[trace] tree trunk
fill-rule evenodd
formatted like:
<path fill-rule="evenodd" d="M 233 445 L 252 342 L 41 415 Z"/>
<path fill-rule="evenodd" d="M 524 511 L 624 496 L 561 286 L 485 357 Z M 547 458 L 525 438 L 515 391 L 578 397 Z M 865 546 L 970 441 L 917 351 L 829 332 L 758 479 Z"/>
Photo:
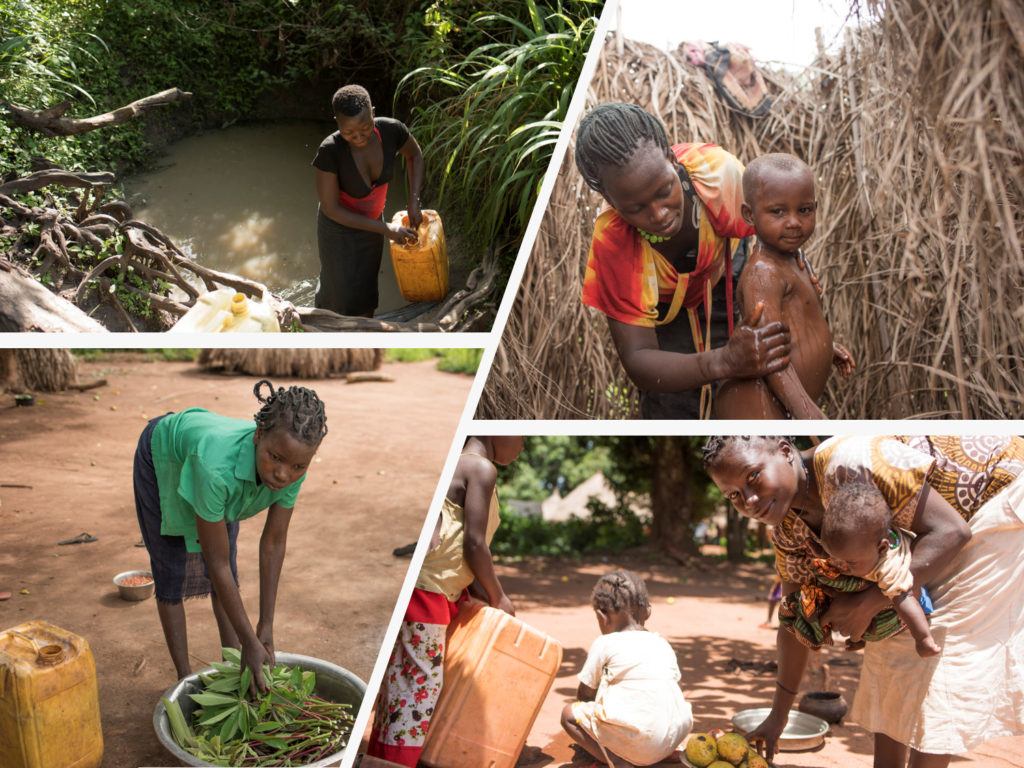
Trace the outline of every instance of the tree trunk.
<path fill-rule="evenodd" d="M 748 518 L 738 513 L 730 503 L 727 509 L 727 528 L 726 532 L 727 558 L 729 562 L 741 562 L 746 559 L 745 548 L 748 525 Z"/>
<path fill-rule="evenodd" d="M 66 349 L 34 348 L 0 349 L 0 389 L 17 392 L 58 392 L 75 383 L 77 376 L 77 363 L 70 351 Z"/>
<path fill-rule="evenodd" d="M 16 270 L 7 268 L 0 261 L 0 331 L 7 332 L 40 331 L 46 332 L 63 331 L 84 331 L 106 333 L 107 329 L 70 302 L 52 293 L 34 279 L 19 274 Z"/>
<path fill-rule="evenodd" d="M 685 438 L 671 437 L 653 437 L 651 496 L 652 517 L 652 534 L 654 541 L 676 560 L 683 560 L 698 553 L 692 534 L 694 506 L 693 502 L 692 473 L 689 448 Z"/>

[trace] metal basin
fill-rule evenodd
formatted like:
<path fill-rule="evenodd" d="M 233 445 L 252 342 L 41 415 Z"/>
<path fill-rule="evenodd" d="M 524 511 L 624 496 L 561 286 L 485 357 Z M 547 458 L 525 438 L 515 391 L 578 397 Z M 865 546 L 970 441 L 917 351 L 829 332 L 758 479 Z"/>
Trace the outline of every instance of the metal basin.
<path fill-rule="evenodd" d="M 344 668 L 322 660 L 302 655 L 278 652 L 274 655 L 277 663 L 312 671 L 316 674 L 315 692 L 320 696 L 331 701 L 351 704 L 353 717 L 358 711 L 366 690 L 366 683 Z M 174 740 L 164 705 L 158 701 L 153 718 L 154 729 L 161 743 L 182 765 L 210 768 L 211 764 L 200 760 L 180 747 Z M 192 713 L 199 707 L 187 694 L 202 692 L 198 672 L 183 679 L 164 693 L 164 697 L 179 704 L 187 721 L 191 722 Z M 312 766 L 337 765 L 346 752 L 344 750 L 307 765 Z M 206 668 L 201 673 L 213 672 L 213 668 Z"/>
<path fill-rule="evenodd" d="M 800 751 L 812 749 L 822 744 L 829 727 L 827 722 L 815 716 L 791 709 L 787 724 L 778 742 L 778 750 L 783 751 Z M 754 708 L 740 711 L 732 717 L 732 722 L 737 731 L 744 733 L 751 731 L 763 722 L 771 712 L 770 708 Z"/>

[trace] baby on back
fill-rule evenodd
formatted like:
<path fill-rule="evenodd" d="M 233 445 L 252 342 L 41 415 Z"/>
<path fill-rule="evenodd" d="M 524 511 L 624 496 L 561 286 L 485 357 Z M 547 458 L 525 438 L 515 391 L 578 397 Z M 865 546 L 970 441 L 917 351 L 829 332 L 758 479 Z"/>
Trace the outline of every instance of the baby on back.
<path fill-rule="evenodd" d="M 758 157 L 747 166 L 743 176 L 744 202 L 741 209 L 744 220 L 755 228 L 757 239 L 735 291 L 744 324 L 753 327 L 779 320 L 790 327 L 792 350 L 789 366 L 762 379 L 734 379 L 723 382 L 715 396 L 715 417 L 737 419 L 825 418 L 817 404 L 823 393 L 833 364 L 846 376 L 852 374 L 854 359 L 844 347 L 834 343 L 820 300 L 820 287 L 801 250 L 815 229 L 817 205 L 813 173 L 806 163 L 792 155 L 777 153 Z"/>

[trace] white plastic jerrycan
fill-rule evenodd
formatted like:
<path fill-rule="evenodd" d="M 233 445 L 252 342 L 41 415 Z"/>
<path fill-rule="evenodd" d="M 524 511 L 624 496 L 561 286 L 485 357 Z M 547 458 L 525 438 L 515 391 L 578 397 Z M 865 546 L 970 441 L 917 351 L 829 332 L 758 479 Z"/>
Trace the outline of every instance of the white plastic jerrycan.
<path fill-rule="evenodd" d="M 231 288 L 223 288 L 208 292 L 198 297 L 196 303 L 170 330 L 174 332 L 280 332 L 280 326 L 276 316 L 269 306 L 261 301 L 249 298 Z"/>

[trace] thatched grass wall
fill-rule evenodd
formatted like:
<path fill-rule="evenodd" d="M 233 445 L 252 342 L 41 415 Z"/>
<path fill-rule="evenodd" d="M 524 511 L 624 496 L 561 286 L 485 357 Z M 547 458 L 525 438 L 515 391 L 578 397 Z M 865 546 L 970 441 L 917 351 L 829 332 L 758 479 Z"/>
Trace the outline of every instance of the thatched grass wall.
<path fill-rule="evenodd" d="M 270 376 L 281 376 L 316 379 L 362 371 L 372 371 L 380 368 L 383 358 L 383 350 L 376 349 L 213 349 L 202 349 L 197 362 L 202 369 L 228 373 Z"/>
<path fill-rule="evenodd" d="M 1002 418 L 1019 416 L 1024 398 L 1021 364 L 1024 320 L 1024 217 L 1020 208 L 1024 192 L 1024 20 L 1013 0 L 888 0 L 884 16 L 848 35 L 839 56 L 821 58 L 799 78 L 768 77 L 776 102 L 771 116 L 759 122 L 730 112 L 716 99 L 706 77 L 679 57 L 644 44 L 610 38 L 588 94 L 588 106 L 607 101 L 633 101 L 659 114 L 674 139 L 718 142 L 745 162 L 768 151 L 789 151 L 806 158 L 816 171 L 820 206 L 817 230 L 807 250 L 825 286 L 825 309 L 835 335 L 851 349 L 860 366 L 852 380 L 832 379 L 823 408 L 832 418 L 892 418 L 911 417 Z M 570 151 L 565 160 L 479 408 L 481 418 L 616 418 L 634 415 L 635 393 L 614 353 L 603 316 L 579 304 L 580 286 L 599 197 L 587 189 L 573 167 Z"/>

